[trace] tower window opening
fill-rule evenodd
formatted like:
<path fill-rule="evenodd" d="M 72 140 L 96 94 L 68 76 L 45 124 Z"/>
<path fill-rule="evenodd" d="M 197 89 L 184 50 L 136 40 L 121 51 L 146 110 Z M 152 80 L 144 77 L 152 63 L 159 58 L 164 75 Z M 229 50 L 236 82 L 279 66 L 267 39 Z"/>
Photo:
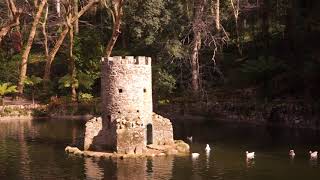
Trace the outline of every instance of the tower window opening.
<path fill-rule="evenodd" d="M 143 91 L 145 94 L 147 92 L 146 88 L 144 88 Z"/>
<path fill-rule="evenodd" d="M 137 110 L 138 113 L 141 111 Z"/>
<path fill-rule="evenodd" d="M 123 93 L 123 89 L 119 89 L 119 93 Z"/>

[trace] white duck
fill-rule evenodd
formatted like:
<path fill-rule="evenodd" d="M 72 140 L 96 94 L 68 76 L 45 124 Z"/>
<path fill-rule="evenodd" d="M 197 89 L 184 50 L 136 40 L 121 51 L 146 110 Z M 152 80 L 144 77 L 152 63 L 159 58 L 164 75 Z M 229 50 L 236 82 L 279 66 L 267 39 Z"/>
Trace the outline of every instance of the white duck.
<path fill-rule="evenodd" d="M 191 142 L 193 141 L 193 137 L 191 136 L 189 137 L 188 135 L 187 139 L 190 143 Z"/>
<path fill-rule="evenodd" d="M 206 144 L 206 146 L 205 150 L 207 153 L 210 152 L 211 148 L 210 148 L 209 144 Z"/>
<path fill-rule="evenodd" d="M 248 159 L 254 159 L 255 155 L 255 152 L 250 152 L 250 154 L 247 150 L 246 153 L 247 160 Z"/>
<path fill-rule="evenodd" d="M 294 157 L 295 155 L 295 154 L 294 150 L 290 150 L 289 152 L 289 156 Z"/>
<path fill-rule="evenodd" d="M 312 159 L 317 159 L 318 155 L 318 152 L 317 151 L 311 152 L 313 151 L 309 151 L 310 157 Z"/>
<path fill-rule="evenodd" d="M 195 159 L 199 157 L 201 155 L 198 153 L 192 153 L 191 155 L 193 159 Z"/>

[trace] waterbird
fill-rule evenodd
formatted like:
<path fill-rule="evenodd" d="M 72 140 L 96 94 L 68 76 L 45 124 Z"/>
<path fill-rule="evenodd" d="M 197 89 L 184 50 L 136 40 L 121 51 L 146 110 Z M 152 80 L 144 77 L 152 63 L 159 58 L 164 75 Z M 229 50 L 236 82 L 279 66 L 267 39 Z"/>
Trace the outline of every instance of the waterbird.
<path fill-rule="evenodd" d="M 247 160 L 248 159 L 254 159 L 255 155 L 255 152 L 250 152 L 250 154 L 247 150 L 246 153 Z"/>
<path fill-rule="evenodd" d="M 294 150 L 290 150 L 289 152 L 289 156 L 294 157 L 295 155 L 295 154 Z"/>
<path fill-rule="evenodd" d="M 208 152 L 211 150 L 211 149 L 209 145 L 210 144 L 206 144 L 206 146 L 205 151 Z"/>
<path fill-rule="evenodd" d="M 313 151 L 309 151 L 310 157 L 312 159 L 317 159 L 318 155 L 318 152 L 317 151 L 311 152 Z"/>
<path fill-rule="evenodd" d="M 191 156 L 192 154 L 192 158 L 194 158 L 194 159 L 199 157 L 201 155 L 198 153 L 192 153 Z"/>

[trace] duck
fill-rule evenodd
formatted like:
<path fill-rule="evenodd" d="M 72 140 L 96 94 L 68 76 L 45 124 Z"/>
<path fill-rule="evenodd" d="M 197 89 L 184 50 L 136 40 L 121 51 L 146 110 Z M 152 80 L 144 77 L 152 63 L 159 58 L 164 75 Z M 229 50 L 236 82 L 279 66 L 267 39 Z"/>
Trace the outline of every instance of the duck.
<path fill-rule="evenodd" d="M 206 146 L 205 151 L 208 152 L 211 150 L 211 149 L 209 145 L 210 144 L 206 144 Z"/>
<path fill-rule="evenodd" d="M 313 151 L 309 151 L 310 157 L 312 159 L 317 159 L 318 155 L 318 152 L 317 151 L 311 152 Z"/>
<path fill-rule="evenodd" d="M 294 150 L 290 150 L 289 152 L 289 156 L 294 157 L 295 155 L 295 154 Z"/>
<path fill-rule="evenodd" d="M 247 150 L 246 153 L 247 160 L 248 159 L 254 159 L 255 155 L 255 152 L 250 152 L 250 154 Z"/>
<path fill-rule="evenodd" d="M 188 135 L 187 139 L 190 143 L 191 142 L 193 141 L 193 137 L 191 136 L 189 137 Z"/>
<path fill-rule="evenodd" d="M 195 159 L 199 157 L 201 155 L 198 153 L 192 153 L 191 155 L 193 159 Z"/>

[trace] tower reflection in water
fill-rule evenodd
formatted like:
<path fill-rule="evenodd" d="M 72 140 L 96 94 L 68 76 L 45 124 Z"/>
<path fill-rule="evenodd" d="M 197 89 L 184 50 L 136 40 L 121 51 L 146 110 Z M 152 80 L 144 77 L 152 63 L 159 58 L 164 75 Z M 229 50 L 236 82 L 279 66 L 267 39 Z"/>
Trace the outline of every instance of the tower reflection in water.
<path fill-rule="evenodd" d="M 85 174 L 87 179 L 109 179 L 126 180 L 130 179 L 131 180 L 138 180 L 161 179 L 171 179 L 172 175 L 173 163 L 174 157 L 170 156 L 165 157 L 141 158 L 135 158 L 104 160 L 97 159 L 91 158 L 85 158 L 84 164 L 85 166 Z"/>

